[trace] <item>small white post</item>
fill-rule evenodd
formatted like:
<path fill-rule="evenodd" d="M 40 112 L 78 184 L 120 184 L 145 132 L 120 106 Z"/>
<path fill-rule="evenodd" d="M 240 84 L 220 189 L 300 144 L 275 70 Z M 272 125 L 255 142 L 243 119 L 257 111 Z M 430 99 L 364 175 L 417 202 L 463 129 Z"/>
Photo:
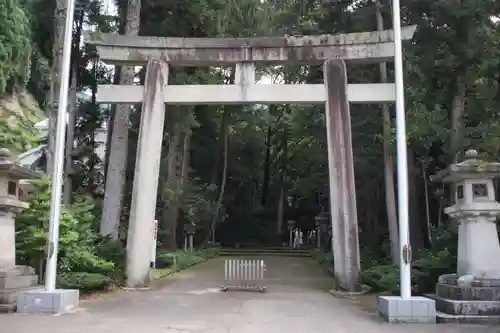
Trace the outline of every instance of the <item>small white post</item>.
<path fill-rule="evenodd" d="M 400 248 L 400 290 L 402 299 L 411 299 L 411 268 L 409 260 L 405 259 L 405 254 L 411 251 L 409 235 L 409 214 L 408 191 L 408 178 L 407 147 L 405 117 L 404 83 L 403 80 L 403 62 L 401 32 L 400 5 L 399 0 L 393 0 L 392 2 L 394 41 L 395 79 L 396 99 L 396 124 L 397 158 L 397 167 L 398 209 Z"/>
<path fill-rule="evenodd" d="M 157 238 L 158 224 L 158 220 L 154 220 L 153 225 L 153 235 L 152 240 L 151 257 L 150 261 L 151 265 L 151 268 L 155 268 L 156 264 L 156 260 L 157 244 Z"/>

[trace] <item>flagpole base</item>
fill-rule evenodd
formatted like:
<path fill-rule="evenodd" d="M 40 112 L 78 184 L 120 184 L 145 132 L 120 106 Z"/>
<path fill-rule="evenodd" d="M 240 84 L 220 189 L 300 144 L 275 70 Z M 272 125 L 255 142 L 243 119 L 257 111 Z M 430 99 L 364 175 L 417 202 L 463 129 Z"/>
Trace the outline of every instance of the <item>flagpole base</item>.
<path fill-rule="evenodd" d="M 34 314 L 60 314 L 72 312 L 78 309 L 79 303 L 79 290 L 73 289 L 58 289 L 51 291 L 47 291 L 43 289 L 34 289 L 20 292 L 17 301 L 17 313 Z"/>
<path fill-rule="evenodd" d="M 390 323 L 436 323 L 436 316 L 435 301 L 424 297 L 417 296 L 404 299 L 399 296 L 379 296 L 378 311 L 380 316 L 386 321 Z"/>

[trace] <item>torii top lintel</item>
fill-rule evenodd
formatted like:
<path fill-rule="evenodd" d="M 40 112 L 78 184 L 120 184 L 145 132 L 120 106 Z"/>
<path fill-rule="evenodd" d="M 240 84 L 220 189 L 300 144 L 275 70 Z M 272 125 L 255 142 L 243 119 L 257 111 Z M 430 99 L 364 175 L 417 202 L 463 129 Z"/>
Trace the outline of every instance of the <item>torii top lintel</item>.
<path fill-rule="evenodd" d="M 150 60 L 162 59 L 175 66 L 199 66 L 228 65 L 245 62 L 284 63 L 302 63 L 315 64 L 331 58 L 342 58 L 349 62 L 381 62 L 390 60 L 394 55 L 393 38 L 393 30 L 367 32 L 332 35 L 270 37 L 236 38 L 196 38 L 129 36 L 98 33 L 89 33 L 87 40 L 87 44 L 95 45 L 101 60 L 108 64 L 131 65 L 141 65 L 146 63 Z M 402 40 L 410 40 L 415 33 L 416 25 L 402 27 Z"/>

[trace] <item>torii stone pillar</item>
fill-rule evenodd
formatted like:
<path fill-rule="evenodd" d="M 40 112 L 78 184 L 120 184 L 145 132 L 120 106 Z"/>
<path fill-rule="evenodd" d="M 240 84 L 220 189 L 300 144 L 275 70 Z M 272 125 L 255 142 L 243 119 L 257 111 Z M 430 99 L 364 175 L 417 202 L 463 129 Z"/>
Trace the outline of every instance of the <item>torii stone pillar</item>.
<path fill-rule="evenodd" d="M 149 282 L 149 275 L 150 263 L 143 258 L 149 258 L 151 250 L 151 238 L 153 223 L 155 216 L 156 202 L 161 155 L 165 114 L 165 104 L 162 96 L 168 84 L 169 67 L 166 62 L 159 60 L 150 60 L 147 65 L 144 89 L 144 96 L 141 113 L 141 118 L 133 184 L 133 189 L 127 241 L 127 265 L 126 270 L 127 278 L 126 285 L 131 288 L 148 286 Z"/>
<path fill-rule="evenodd" d="M 326 106 L 325 110 L 328 150 L 329 180 L 332 232 L 332 249 L 334 257 L 334 268 L 336 285 L 336 289 L 345 290 L 351 292 L 360 291 L 360 268 L 356 195 L 354 179 L 354 171 L 349 103 L 347 96 L 347 74 L 345 61 L 341 59 L 325 60 L 324 67 L 324 81 L 326 92 Z"/>

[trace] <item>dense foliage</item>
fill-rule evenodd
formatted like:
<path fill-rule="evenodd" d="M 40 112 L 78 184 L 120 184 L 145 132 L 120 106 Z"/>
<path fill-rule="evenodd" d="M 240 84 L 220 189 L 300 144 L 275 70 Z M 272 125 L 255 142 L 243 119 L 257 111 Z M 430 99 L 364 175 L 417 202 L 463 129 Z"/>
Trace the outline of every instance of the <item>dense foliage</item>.
<path fill-rule="evenodd" d="M 101 244 L 98 238 L 98 234 L 94 232 L 95 217 L 93 212 L 94 206 L 91 200 L 87 198 L 78 198 L 71 206 L 62 208 L 61 216 L 59 250 L 58 271 L 61 275 L 59 283 L 66 285 L 72 281 L 71 277 L 85 280 L 85 289 L 93 288 L 87 280 L 95 281 L 98 287 L 111 281 L 112 277 L 118 278 L 121 274 L 116 274 L 117 268 L 113 262 L 102 259 L 98 254 L 98 249 Z M 34 267 L 39 267 L 44 264 L 46 254 L 47 234 L 50 204 L 50 182 L 46 179 L 33 181 L 34 190 L 28 199 L 30 207 L 19 216 L 16 222 L 17 241 L 16 248 L 19 262 Z"/>
<path fill-rule="evenodd" d="M 97 84 L 120 82 L 120 68 L 106 67 L 96 59 L 94 50 L 82 43 L 82 26 L 124 34 L 132 21 L 127 19 L 127 6 L 139 4 L 140 15 L 135 18 L 141 35 L 199 37 L 328 34 L 377 30 L 376 2 L 372 0 L 352 1 L 283 0 L 279 1 L 242 0 L 220 1 L 117 1 L 118 15 L 110 15 L 99 1 L 93 0 L 75 14 L 72 66 L 77 85 L 72 88 L 86 97 L 74 100 L 74 142 L 69 171 L 71 194 L 62 214 L 60 269 L 59 284 L 89 289 L 121 283 L 124 277 L 124 257 L 141 107 L 131 107 L 129 121 L 124 123 L 127 139 L 110 125 L 117 115 L 117 108 L 100 108 L 95 101 Z M 188 222 L 196 224 L 195 245 L 204 245 L 213 240 L 229 246 L 244 243 L 279 244 L 287 240 L 286 221 L 293 218 L 301 228 L 313 228 L 315 215 L 328 209 L 328 177 L 324 109 L 320 106 L 211 106 L 169 107 L 166 121 L 157 204 L 157 217 L 160 222 L 159 237 L 163 260 L 183 246 L 183 228 Z M 465 148 L 474 147 L 487 159 L 500 160 L 499 140 L 500 136 L 500 31 L 497 24 L 500 8 L 498 1 L 404 0 L 402 4 L 403 23 L 419 25 L 413 40 L 405 45 L 405 75 L 407 111 L 411 239 L 414 250 L 414 289 L 418 292 L 429 292 L 440 273 L 455 271 L 456 232 L 442 211 L 449 203 L 449 189 L 428 180 L 430 175 L 461 157 Z M 396 203 L 385 192 L 396 185 L 386 176 L 394 174 L 394 115 L 391 107 L 386 121 L 379 105 L 351 105 L 358 213 L 364 282 L 376 289 L 397 292 L 399 272 L 391 255 L 391 213 Z M 24 1 L 1 0 L 0 51 L 0 93 L 8 92 L 14 87 L 27 89 L 43 107 L 49 100 L 49 66 L 57 68 L 54 57 L 54 25 L 57 0 Z M 47 181 L 42 181 L 30 198 L 31 208 L 18 217 L 18 260 L 40 268 L 46 236 L 48 205 Z M 290 83 L 322 83 L 321 66 L 285 66 L 258 69 L 259 80 Z M 233 68 L 174 69 L 169 79 L 176 84 L 197 83 L 227 84 L 234 81 Z M 19 152 L 35 145 L 32 134 L 20 128 L 8 128 L 6 119 L 0 119 L 0 143 Z M 101 159 L 94 153 L 98 143 L 94 134 L 105 123 L 109 124 L 108 149 L 122 149 L 126 160 Z M 379 82 L 381 77 L 379 65 L 349 66 L 349 83 Z M 120 217 L 115 240 L 99 235 L 101 213 L 118 209 Z M 104 188 L 105 180 L 118 172 L 113 166 L 126 164 L 124 195 Z M 388 0 L 379 1 L 383 27 L 392 26 Z M 109 148 L 113 132 L 122 135 L 120 146 Z M 104 190 L 110 198 L 124 196 L 116 208 L 104 199 Z M 331 253 L 317 254 L 322 263 L 331 266 Z M 192 263 L 206 257 L 201 255 L 181 260 Z M 144 81 L 144 69 L 135 74 L 137 80 Z M 392 64 L 387 65 L 389 81 L 393 80 Z"/>
<path fill-rule="evenodd" d="M 0 26 L 0 94 L 11 88 L 18 83 L 24 83 L 29 72 L 29 64 L 31 55 L 32 35 L 28 14 L 19 0 L 2 0 L 0 3 L 0 22 L 3 22 Z"/>

